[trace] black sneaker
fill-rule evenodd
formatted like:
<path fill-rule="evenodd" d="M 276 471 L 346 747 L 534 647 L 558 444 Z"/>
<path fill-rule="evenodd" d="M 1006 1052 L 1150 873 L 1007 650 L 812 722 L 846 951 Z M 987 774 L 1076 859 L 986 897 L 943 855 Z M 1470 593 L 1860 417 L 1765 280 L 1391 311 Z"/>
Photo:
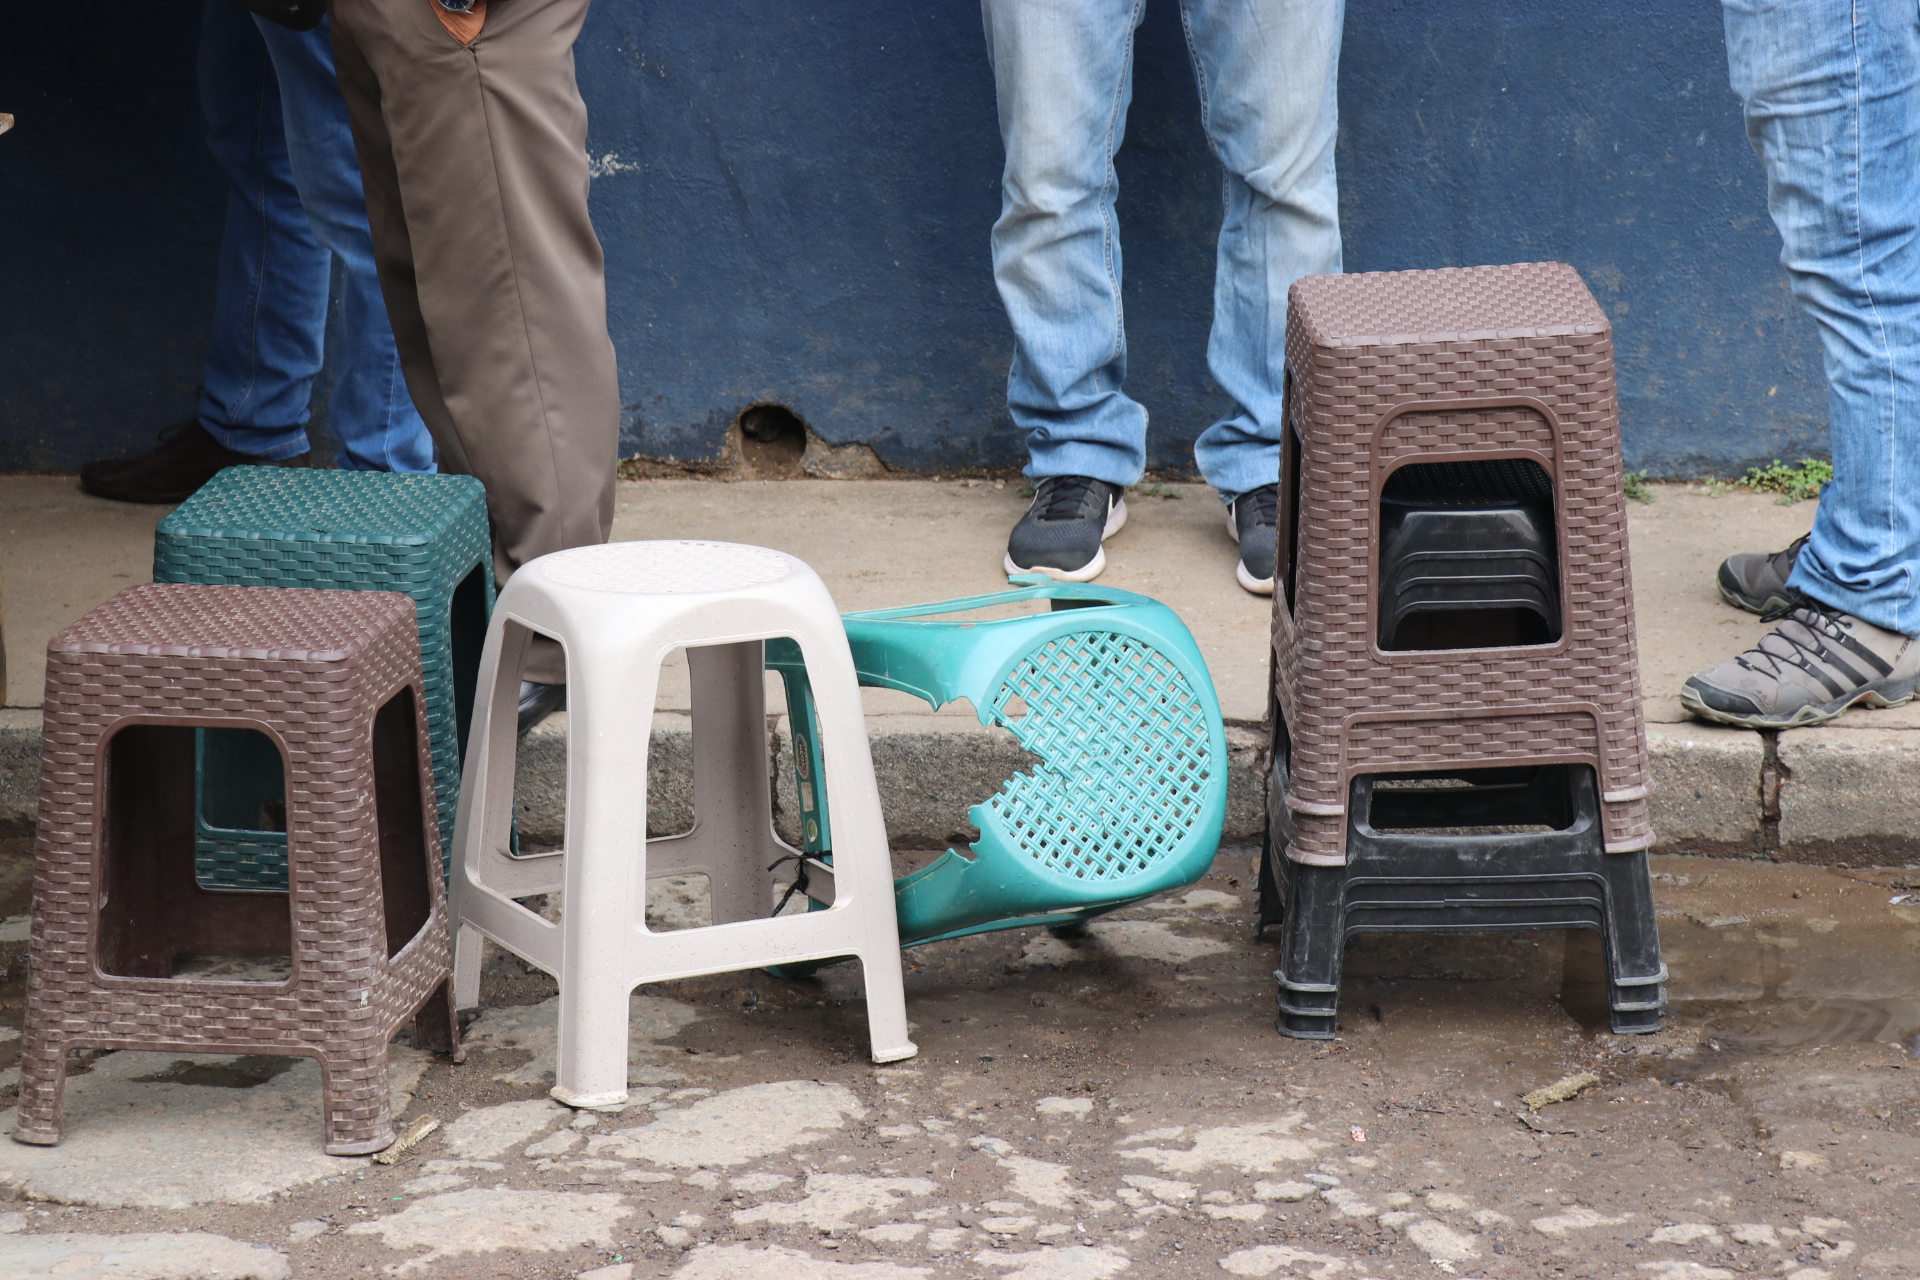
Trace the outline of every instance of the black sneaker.
<path fill-rule="evenodd" d="M 1106 561 L 1101 543 L 1125 526 L 1127 514 L 1122 487 L 1083 476 L 1058 476 L 1039 479 L 1032 504 L 1011 533 L 1003 568 L 1010 574 L 1038 572 L 1062 581 L 1084 582 L 1094 579 L 1104 570 Z"/>
<path fill-rule="evenodd" d="M 1242 587 L 1255 594 L 1270 596 L 1274 593 L 1277 551 L 1277 484 L 1270 484 L 1242 493 L 1227 505 L 1227 529 L 1240 548 L 1235 577 Z"/>
<path fill-rule="evenodd" d="M 310 465 L 311 451 L 283 460 L 270 460 L 225 448 L 195 420 L 162 429 L 158 447 L 134 458 L 92 461 L 80 469 L 80 488 L 90 494 L 119 501 L 142 503 L 182 503 L 223 468 L 239 465 L 303 467 Z"/>
<path fill-rule="evenodd" d="M 518 736 L 523 737 L 551 714 L 563 708 L 566 702 L 566 686 L 544 684 L 522 680 L 519 690 L 517 730 Z"/>
<path fill-rule="evenodd" d="M 1720 565 L 1717 576 L 1720 594 L 1727 603 L 1766 618 L 1783 614 L 1797 603 L 1786 584 L 1797 562 L 1798 555 L 1809 539 L 1803 535 L 1785 549 L 1775 553 L 1745 553 L 1730 557 Z"/>

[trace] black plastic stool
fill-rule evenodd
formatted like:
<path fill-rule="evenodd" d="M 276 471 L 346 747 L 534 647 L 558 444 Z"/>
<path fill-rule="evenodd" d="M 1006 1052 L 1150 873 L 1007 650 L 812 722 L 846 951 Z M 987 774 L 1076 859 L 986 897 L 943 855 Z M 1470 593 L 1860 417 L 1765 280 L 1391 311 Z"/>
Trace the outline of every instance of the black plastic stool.
<path fill-rule="evenodd" d="M 1523 459 L 1402 465 L 1386 482 L 1380 499 L 1378 644 L 1385 651 L 1549 644 L 1560 637 L 1558 565 L 1550 481 L 1538 464 Z"/>
<path fill-rule="evenodd" d="M 1284 857 L 1288 823 L 1284 752 L 1277 752 L 1269 799 L 1270 824 L 1260 874 L 1260 932 L 1276 924 L 1282 928 L 1278 1030 L 1294 1038 L 1334 1038 L 1343 954 L 1349 939 L 1362 932 L 1481 932 L 1585 928 L 1602 935 L 1612 1031 L 1645 1034 L 1659 1030 L 1667 970 L 1661 961 L 1646 853 L 1605 853 L 1593 772 L 1589 766 L 1547 765 L 1441 774 L 1393 774 L 1354 778 L 1351 785 L 1345 866 L 1303 865 Z M 1533 830 L 1474 830 L 1530 826 Z"/>

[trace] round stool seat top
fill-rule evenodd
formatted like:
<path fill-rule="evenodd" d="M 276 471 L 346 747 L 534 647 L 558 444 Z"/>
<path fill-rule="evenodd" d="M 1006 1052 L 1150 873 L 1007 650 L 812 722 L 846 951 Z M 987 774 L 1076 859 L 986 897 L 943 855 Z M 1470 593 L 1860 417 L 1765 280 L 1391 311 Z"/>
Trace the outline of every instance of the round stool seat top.
<path fill-rule="evenodd" d="M 539 561 L 546 577 L 557 584 L 580 589 L 646 595 L 711 593 L 747 589 L 776 581 L 788 575 L 792 568 L 784 556 L 766 549 L 738 544 L 685 540 L 615 542 L 554 553 Z"/>

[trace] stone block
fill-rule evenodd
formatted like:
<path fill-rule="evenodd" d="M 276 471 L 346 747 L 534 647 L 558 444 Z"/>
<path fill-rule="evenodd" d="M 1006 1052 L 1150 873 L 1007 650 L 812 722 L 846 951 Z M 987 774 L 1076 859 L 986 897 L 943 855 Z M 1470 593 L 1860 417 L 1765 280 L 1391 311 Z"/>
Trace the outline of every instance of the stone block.
<path fill-rule="evenodd" d="M 1781 733 L 1777 756 L 1784 773 L 1780 795 L 1779 856 L 1784 860 L 1812 863 L 1867 865 L 1898 865 L 1920 860 L 1920 730 L 1822 727 Z"/>
<path fill-rule="evenodd" d="M 1765 744 L 1758 734 L 1745 730 L 1692 722 L 1681 724 L 1648 724 L 1649 769 L 1655 786 L 1650 801 L 1650 813 L 1660 851 L 1745 854 L 1761 849 L 1763 831 L 1759 784 Z"/>
<path fill-rule="evenodd" d="M 515 782 L 515 804 L 522 845 L 538 848 L 555 848 L 562 842 L 565 825 L 567 730 L 567 716 L 563 712 L 549 717 L 520 741 Z M 653 837 L 686 832 L 692 825 L 691 717 L 678 713 L 656 712 L 648 749 L 648 831 Z"/>

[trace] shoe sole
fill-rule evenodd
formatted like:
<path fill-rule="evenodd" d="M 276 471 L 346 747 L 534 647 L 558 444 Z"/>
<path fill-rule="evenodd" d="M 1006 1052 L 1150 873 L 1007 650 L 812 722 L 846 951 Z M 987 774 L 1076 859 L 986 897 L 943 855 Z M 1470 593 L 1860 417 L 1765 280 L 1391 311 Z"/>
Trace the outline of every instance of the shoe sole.
<path fill-rule="evenodd" d="M 193 495 L 197 489 L 179 493 L 156 494 L 150 491 L 117 490 L 80 481 L 79 487 L 83 493 L 109 500 L 136 504 L 159 505 L 177 505 Z"/>
<path fill-rule="evenodd" d="M 1749 729 L 1785 729 L 1811 726 L 1831 721 L 1855 705 L 1863 705 L 1871 709 L 1882 709 L 1902 705 L 1913 700 L 1920 689 L 1920 677 L 1894 682 L 1879 682 L 1825 704 L 1806 704 L 1789 716 L 1741 715 L 1708 707 L 1691 688 L 1683 686 L 1680 697 L 1684 708 L 1697 717 L 1714 722 Z"/>
<path fill-rule="evenodd" d="M 1275 592 L 1275 582 L 1274 578 L 1256 579 L 1248 572 L 1243 562 L 1236 561 L 1236 580 L 1241 587 L 1253 594 L 1270 597 Z"/>
<path fill-rule="evenodd" d="M 1008 575 L 1023 574 L 1040 574 L 1058 581 L 1075 582 L 1088 582 L 1098 577 L 1106 566 L 1106 558 L 1103 547 L 1097 549 L 1092 559 L 1078 570 L 1068 570 L 1045 566 L 1030 568 L 1018 566 L 1012 559 L 1010 553 L 1003 556 L 1003 569 Z M 1123 529 L 1128 519 L 1124 498 L 1120 498 L 1110 511 L 1102 535 L 1102 543 Z"/>
<path fill-rule="evenodd" d="M 1793 607 L 1794 602 L 1779 594 L 1770 594 L 1761 602 L 1757 604 L 1751 599 L 1729 590 L 1724 584 L 1716 582 L 1719 593 L 1724 602 L 1740 610 L 1764 617 L 1773 610 L 1784 610 Z"/>
<path fill-rule="evenodd" d="M 108 500 L 145 505 L 177 505 L 186 501 L 214 477 L 191 489 L 177 492 L 158 493 L 138 490 L 120 490 L 90 482 L 83 475 L 77 483 L 82 492 Z M 234 466 L 265 466 L 297 469 L 310 467 L 311 452 L 280 460 L 255 460 L 251 462 L 227 464 Z"/>
<path fill-rule="evenodd" d="M 1244 589 L 1253 594 L 1271 597 L 1275 590 L 1275 579 L 1271 577 L 1264 579 L 1256 579 L 1247 570 L 1243 561 L 1236 561 L 1235 571 L 1238 584 Z M 1237 546 L 1240 542 L 1240 537 L 1231 506 L 1227 510 L 1226 526 L 1230 537 Z"/>

